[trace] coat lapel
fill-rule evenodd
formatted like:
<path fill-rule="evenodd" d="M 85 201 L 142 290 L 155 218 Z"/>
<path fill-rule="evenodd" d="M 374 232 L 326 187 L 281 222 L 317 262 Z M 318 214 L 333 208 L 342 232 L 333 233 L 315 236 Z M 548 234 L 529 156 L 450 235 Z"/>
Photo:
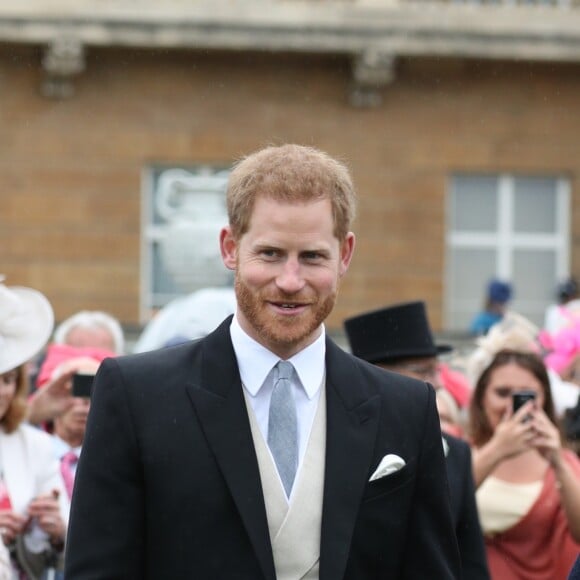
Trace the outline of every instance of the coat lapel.
<path fill-rule="evenodd" d="M 187 390 L 199 420 L 225 479 L 267 580 L 275 580 L 275 572 L 260 476 L 238 369 L 229 333 L 231 316 L 214 332 L 200 343 L 200 358 L 195 368 L 199 373 L 193 382 L 187 385 Z"/>
<path fill-rule="evenodd" d="M 320 563 L 320 580 L 334 580 L 343 578 L 357 514 L 373 459 L 373 451 L 379 422 L 380 406 L 380 396 L 367 390 L 352 359 L 331 341 L 327 340 L 326 362 L 327 376 L 326 388 L 327 398 L 327 421 L 326 464 L 322 521 Z"/>

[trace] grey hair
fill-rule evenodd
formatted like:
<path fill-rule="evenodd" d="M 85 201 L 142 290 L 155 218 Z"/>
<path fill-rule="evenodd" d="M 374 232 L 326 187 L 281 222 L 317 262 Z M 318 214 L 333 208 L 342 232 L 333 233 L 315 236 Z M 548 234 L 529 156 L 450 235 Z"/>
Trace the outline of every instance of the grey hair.
<path fill-rule="evenodd" d="M 113 341 L 115 353 L 119 355 L 124 354 L 125 342 L 123 331 L 119 321 L 111 315 L 102 311 L 80 311 L 60 323 L 56 329 L 54 335 L 54 342 L 58 344 L 66 344 L 66 340 L 67 336 L 72 329 L 78 327 L 86 329 L 91 329 L 102 328 L 109 332 Z"/>

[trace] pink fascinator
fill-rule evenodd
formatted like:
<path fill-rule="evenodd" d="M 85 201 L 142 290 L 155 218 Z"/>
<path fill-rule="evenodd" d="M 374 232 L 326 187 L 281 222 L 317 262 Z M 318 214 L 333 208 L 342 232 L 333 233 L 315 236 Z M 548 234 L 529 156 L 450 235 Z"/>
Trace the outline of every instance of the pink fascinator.
<path fill-rule="evenodd" d="M 544 361 L 547 366 L 559 374 L 561 374 L 580 352 L 580 320 L 576 320 L 571 325 L 564 328 L 553 334 L 543 331 L 539 334 L 539 340 L 548 353 L 544 358 Z"/>

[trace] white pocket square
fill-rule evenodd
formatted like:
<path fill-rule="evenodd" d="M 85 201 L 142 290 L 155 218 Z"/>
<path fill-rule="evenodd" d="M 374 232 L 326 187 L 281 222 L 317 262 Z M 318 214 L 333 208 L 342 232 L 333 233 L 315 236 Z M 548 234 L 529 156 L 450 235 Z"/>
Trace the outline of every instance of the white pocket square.
<path fill-rule="evenodd" d="M 406 463 L 402 458 L 397 455 L 393 454 L 389 454 L 384 456 L 379 465 L 375 471 L 370 478 L 369 481 L 373 481 L 382 478 L 399 470 L 404 467 Z"/>

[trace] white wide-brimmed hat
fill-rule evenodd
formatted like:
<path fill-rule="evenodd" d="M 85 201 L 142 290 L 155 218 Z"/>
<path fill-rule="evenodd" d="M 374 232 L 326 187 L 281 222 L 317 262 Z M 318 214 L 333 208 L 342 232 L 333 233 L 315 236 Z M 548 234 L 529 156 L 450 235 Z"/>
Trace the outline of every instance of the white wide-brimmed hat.
<path fill-rule="evenodd" d="M 0 277 L 0 374 L 16 368 L 31 359 L 45 346 L 51 335 L 54 323 L 54 316 L 52 308 L 45 296 L 34 289 L 23 287 L 7 287 L 2 282 L 4 277 Z"/>

